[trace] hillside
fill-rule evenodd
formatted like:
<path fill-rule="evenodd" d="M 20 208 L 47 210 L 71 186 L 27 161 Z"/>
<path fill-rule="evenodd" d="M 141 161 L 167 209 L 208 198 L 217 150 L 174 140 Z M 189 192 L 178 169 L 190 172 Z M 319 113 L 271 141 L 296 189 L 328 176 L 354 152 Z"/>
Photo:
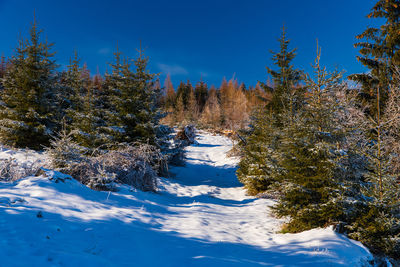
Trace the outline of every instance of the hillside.
<path fill-rule="evenodd" d="M 197 139 L 198 144 L 186 148 L 186 165 L 172 168 L 173 177 L 159 179 L 160 190 L 156 193 L 145 193 L 122 185 L 117 192 L 100 192 L 91 190 L 72 179 L 67 179 L 60 173 L 49 171 L 45 175 L 28 177 L 13 183 L 0 182 L 0 256 L 3 266 L 131 266 L 336 266 L 360 266 L 372 257 L 368 250 L 359 243 L 335 232 L 330 228 L 313 230 L 296 234 L 277 234 L 283 221 L 272 216 L 268 208 L 275 203 L 271 200 L 248 197 L 235 176 L 237 160 L 226 156 L 232 144 L 228 138 L 201 133 Z M 43 160 L 44 155 L 3 150 L 0 154 L 0 158 L 13 157 L 20 161 L 31 161 L 37 158 Z"/>

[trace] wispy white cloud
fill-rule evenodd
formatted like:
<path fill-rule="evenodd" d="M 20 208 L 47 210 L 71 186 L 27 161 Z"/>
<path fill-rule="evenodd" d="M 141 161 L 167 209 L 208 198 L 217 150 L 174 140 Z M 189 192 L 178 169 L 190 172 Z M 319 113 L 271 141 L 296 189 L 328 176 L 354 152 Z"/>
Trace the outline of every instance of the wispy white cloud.
<path fill-rule="evenodd" d="M 186 75 L 188 74 L 188 70 L 181 66 L 175 64 L 173 65 L 158 63 L 157 65 L 161 72 L 165 74 L 168 74 L 172 76 L 177 75 Z"/>
<path fill-rule="evenodd" d="M 105 47 L 103 48 L 102 48 L 98 50 L 98 54 L 106 55 L 110 53 L 111 52 L 110 48 L 106 47 Z"/>

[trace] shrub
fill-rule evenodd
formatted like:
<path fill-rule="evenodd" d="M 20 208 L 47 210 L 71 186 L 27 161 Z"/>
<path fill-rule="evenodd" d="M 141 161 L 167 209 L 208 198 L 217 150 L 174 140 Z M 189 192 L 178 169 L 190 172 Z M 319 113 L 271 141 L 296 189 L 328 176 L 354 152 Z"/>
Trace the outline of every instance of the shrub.
<path fill-rule="evenodd" d="M 112 150 L 94 157 L 88 157 L 77 163 L 73 163 L 66 172 L 79 181 L 93 189 L 100 190 L 113 190 L 115 187 L 115 183 L 120 183 L 127 184 L 144 191 L 155 191 L 157 187 L 157 171 L 164 162 L 164 158 L 158 149 L 153 146 L 145 144 L 138 144 L 135 146 L 128 145 L 116 150 Z"/>
<path fill-rule="evenodd" d="M 38 170 L 39 170 L 40 166 L 39 161 L 31 162 L 19 162 L 15 159 L 14 158 L 11 158 L 7 159 L 1 159 L 0 162 L 0 180 L 13 181 L 15 181 L 25 177 L 35 175 Z"/>

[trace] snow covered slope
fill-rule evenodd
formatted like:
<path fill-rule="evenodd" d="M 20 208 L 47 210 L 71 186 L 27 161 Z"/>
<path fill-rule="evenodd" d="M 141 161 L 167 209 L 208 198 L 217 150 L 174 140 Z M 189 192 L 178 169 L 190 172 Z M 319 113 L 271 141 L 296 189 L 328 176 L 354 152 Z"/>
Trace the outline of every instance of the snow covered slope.
<path fill-rule="evenodd" d="M 226 157 L 225 153 L 231 148 L 231 141 L 224 137 L 202 133 L 198 139 L 199 144 L 187 148 L 187 166 L 172 168 L 175 177 L 160 180 L 161 187 L 159 193 L 145 193 L 123 186 L 119 192 L 94 192 L 72 179 L 57 183 L 45 177 L 28 177 L 14 183 L 0 183 L 0 266 L 211 266 L 359 266 L 372 256 L 361 244 L 336 233 L 331 229 L 317 229 L 297 234 L 276 234 L 282 221 L 271 216 L 268 206 L 274 203 L 270 200 L 248 197 L 235 178 L 236 159 Z M 58 176 L 62 174 L 50 172 L 48 176 Z M 0 151 L 0 158 L 4 156 Z"/>

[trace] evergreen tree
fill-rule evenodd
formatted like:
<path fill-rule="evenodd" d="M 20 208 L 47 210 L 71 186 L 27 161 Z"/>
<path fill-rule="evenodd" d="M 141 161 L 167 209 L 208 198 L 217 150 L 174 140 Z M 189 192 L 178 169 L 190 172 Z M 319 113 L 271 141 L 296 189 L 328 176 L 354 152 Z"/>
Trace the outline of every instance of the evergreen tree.
<path fill-rule="evenodd" d="M 286 38 L 286 33 L 284 28 L 280 40 L 280 52 L 276 53 L 272 52 L 274 64 L 279 68 L 275 71 L 267 67 L 267 71 L 273 77 L 274 85 L 272 88 L 269 84 L 261 83 L 261 86 L 268 92 L 272 92 L 272 99 L 264 109 L 256 109 L 254 114 L 251 116 L 250 129 L 245 132 L 247 141 L 242 149 L 243 155 L 241 159 L 237 173 L 239 180 L 243 183 L 249 194 L 255 195 L 268 189 L 277 181 L 279 173 L 282 171 L 281 160 L 281 144 L 282 134 L 298 114 L 297 114 L 303 103 L 303 98 L 304 90 L 296 88 L 301 78 L 301 72 L 295 69 L 291 63 L 296 54 L 296 49 L 288 51 L 289 42 Z M 226 85 L 224 90 L 228 90 Z"/>
<path fill-rule="evenodd" d="M 109 143 L 113 143 L 118 142 L 123 138 L 124 132 L 123 125 L 119 124 L 121 123 L 117 109 L 117 105 L 122 101 L 127 101 L 120 98 L 123 90 L 122 87 L 126 87 L 128 83 L 128 79 L 132 80 L 132 73 L 129 73 L 130 77 L 123 77 L 127 73 L 123 73 L 124 69 L 123 63 L 129 66 L 125 66 L 125 71 L 129 70 L 130 66 L 129 61 L 122 62 L 123 60 L 121 57 L 122 54 L 117 46 L 117 50 L 113 53 L 114 57 L 114 62 L 108 64 L 111 68 L 111 73 L 106 72 L 105 77 L 104 83 L 103 90 L 100 96 L 100 107 L 99 107 L 102 111 L 102 120 L 105 122 L 99 130 L 104 133 Z"/>
<path fill-rule="evenodd" d="M 384 21 L 380 27 L 368 27 L 362 34 L 355 36 L 360 41 L 354 45 L 359 49 L 360 54 L 357 58 L 363 65 L 369 69 L 369 72 L 361 74 L 354 74 L 349 76 L 350 79 L 359 83 L 362 85 L 362 94 L 360 95 L 364 105 L 369 105 L 367 112 L 374 112 L 376 105 L 377 98 L 376 89 L 380 86 L 380 106 L 382 111 L 389 92 L 389 87 L 393 77 L 394 66 L 398 66 L 400 63 L 400 0 L 378 0 L 368 15 L 368 18 L 374 18 Z"/>
<path fill-rule="evenodd" d="M 155 130 L 161 117 L 159 110 L 158 101 L 160 94 L 160 90 L 155 90 L 154 83 L 155 74 L 151 74 L 147 69 L 148 59 L 144 54 L 143 50 L 139 49 L 137 58 L 133 61 L 127 58 L 121 60 L 121 54 L 118 50 L 114 53 L 115 57 L 115 62 L 111 65 L 112 69 L 112 73 L 106 76 L 106 80 L 105 84 L 109 101 L 108 115 L 106 119 L 107 123 L 107 129 L 115 142 L 125 142 L 129 143 L 138 141 L 143 142 L 155 143 Z M 132 70 L 132 62 L 136 70 Z"/>
<path fill-rule="evenodd" d="M 89 72 L 86 66 L 80 67 L 79 64 L 80 60 L 76 51 L 75 50 L 74 58 L 70 60 L 66 74 L 65 84 L 71 92 L 70 102 L 70 106 L 67 110 L 67 115 L 70 121 L 68 129 L 70 132 L 74 142 L 88 149 L 88 152 L 102 144 L 102 141 L 98 132 L 97 127 L 99 123 L 98 110 L 95 104 L 94 84 L 92 83 Z"/>
<path fill-rule="evenodd" d="M 52 57 L 55 54 L 50 51 L 53 45 L 40 40 L 41 29 L 39 30 L 35 19 L 31 27 L 29 40 L 25 40 L 21 39 L 16 50 L 16 54 L 12 56 L 9 67 L 4 75 L 3 82 L 4 90 L 1 91 L 1 95 L 2 103 L 0 107 L 0 137 L 2 143 L 18 147 L 29 147 L 35 149 L 40 149 L 49 144 L 50 137 L 60 124 L 55 120 L 57 103 L 54 98 L 55 92 L 55 85 L 54 87 L 55 76 L 54 72 L 56 65 Z"/>
<path fill-rule="evenodd" d="M 187 110 L 189 101 L 190 92 L 193 90 L 192 85 L 191 86 L 189 79 L 186 84 L 182 82 L 180 84 L 177 90 L 177 98 L 182 97 L 182 99 L 185 110 Z"/>
<path fill-rule="evenodd" d="M 342 143 L 344 132 L 343 128 L 335 122 L 335 118 L 337 107 L 337 102 L 334 97 L 334 92 L 340 85 L 341 74 L 336 72 L 328 73 L 325 68 L 320 66 L 320 51 L 318 51 L 314 67 L 314 78 L 307 74 L 305 80 L 308 91 L 305 105 L 286 126 L 281 139 L 283 144 L 280 149 L 282 158 L 280 165 L 284 170 L 278 176 L 278 182 L 276 186 L 281 193 L 278 204 L 274 209 L 279 216 L 290 216 L 290 220 L 284 231 L 296 232 L 324 226 L 338 222 L 344 216 L 339 199 L 341 195 L 340 186 L 342 182 L 339 173 L 341 155 L 338 150 L 338 144 Z"/>
<path fill-rule="evenodd" d="M 208 89 L 207 84 L 203 81 L 201 80 L 196 86 L 194 91 L 195 97 L 199 107 L 199 112 L 203 112 L 204 107 L 207 100 L 208 94 Z"/>
<path fill-rule="evenodd" d="M 261 192 L 269 190 L 274 183 L 278 182 L 277 177 L 281 169 L 278 164 L 280 160 L 280 151 L 277 149 L 280 145 L 280 133 L 275 126 L 276 122 L 275 120 L 276 116 L 274 116 L 263 108 L 257 108 L 251 118 L 252 122 L 250 126 L 249 134 L 247 132 L 246 144 L 242 144 L 242 156 L 239 163 L 239 167 L 236 173 L 239 181 L 243 184 L 249 195 L 256 195 Z"/>
<path fill-rule="evenodd" d="M 3 78 L 6 72 L 7 67 L 7 63 L 5 58 L 3 54 L 0 59 L 0 91 L 3 90 L 2 78 Z"/>
<path fill-rule="evenodd" d="M 173 126 L 176 121 L 175 120 L 174 110 L 176 101 L 176 94 L 172 83 L 169 75 L 168 74 L 164 83 L 165 92 L 164 99 L 163 108 L 166 113 L 165 117 L 162 119 L 162 123 L 172 126 Z"/>
<path fill-rule="evenodd" d="M 4 77 L 6 71 L 7 65 L 6 59 L 5 58 L 3 54 L 0 58 L 0 79 Z M 1 87 L 1 82 L 0 85 Z"/>
<path fill-rule="evenodd" d="M 155 144 L 155 132 L 160 120 L 162 116 L 161 107 L 158 101 L 162 92 L 154 87 L 154 80 L 157 75 L 149 72 L 148 67 L 149 58 L 145 56 L 144 51 L 141 47 L 138 51 L 138 56 L 134 61 L 135 68 L 134 77 L 134 83 L 137 95 L 135 98 L 136 102 L 137 120 L 136 125 L 133 130 L 133 141 L 149 142 L 151 144 Z"/>
<path fill-rule="evenodd" d="M 269 103 L 269 108 L 278 113 L 282 112 L 283 110 L 291 112 L 288 114 L 294 114 L 296 109 L 299 104 L 295 97 L 301 97 L 304 92 L 296 88 L 301 80 L 302 72 L 294 68 L 294 67 L 291 63 L 295 57 L 297 49 L 289 50 L 289 41 L 286 36 L 286 31 L 284 27 L 281 36 L 278 40 L 280 44 L 280 52 L 275 52 L 271 51 L 273 63 L 277 66 L 277 70 L 274 70 L 268 67 L 267 68 L 268 73 L 273 77 L 273 87 L 268 86 L 268 84 L 260 83 L 264 90 L 272 92 L 272 99 Z"/>
<path fill-rule="evenodd" d="M 379 86 L 376 95 L 375 116 L 361 117 L 358 127 L 362 130 L 363 135 L 359 142 L 358 151 L 364 157 L 366 165 L 363 175 L 366 180 L 362 187 L 361 193 L 363 194 L 364 200 L 357 211 L 357 214 L 351 222 L 348 228 L 350 237 L 361 241 L 368 246 L 375 252 L 380 253 L 384 253 L 393 257 L 398 258 L 400 254 L 400 219 L 398 215 L 400 211 L 400 186 L 398 182 L 399 172 L 395 164 L 399 154 L 400 116 L 400 92 L 399 87 L 400 83 L 395 72 L 396 76 L 388 94 L 388 99 L 382 113 L 379 98 Z"/>

